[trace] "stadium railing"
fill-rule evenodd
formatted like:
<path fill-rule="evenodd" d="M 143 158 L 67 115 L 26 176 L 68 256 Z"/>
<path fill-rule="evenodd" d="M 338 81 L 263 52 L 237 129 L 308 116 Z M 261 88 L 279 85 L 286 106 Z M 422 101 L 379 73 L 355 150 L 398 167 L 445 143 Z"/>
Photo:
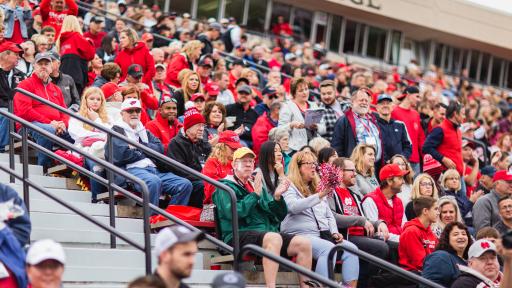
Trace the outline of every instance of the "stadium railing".
<path fill-rule="evenodd" d="M 392 273 L 400 276 L 414 283 L 423 285 L 420 287 L 437 288 L 445 288 L 445 287 L 420 276 L 409 271 L 407 271 L 385 260 L 379 258 L 366 252 L 350 247 L 343 247 L 340 245 L 335 245 L 330 251 L 328 255 L 327 262 L 328 271 L 329 279 L 334 279 L 334 266 L 333 261 L 336 254 L 343 251 L 354 254 L 354 255 L 358 256 L 360 261 L 366 261 L 374 265 L 379 267 Z"/>

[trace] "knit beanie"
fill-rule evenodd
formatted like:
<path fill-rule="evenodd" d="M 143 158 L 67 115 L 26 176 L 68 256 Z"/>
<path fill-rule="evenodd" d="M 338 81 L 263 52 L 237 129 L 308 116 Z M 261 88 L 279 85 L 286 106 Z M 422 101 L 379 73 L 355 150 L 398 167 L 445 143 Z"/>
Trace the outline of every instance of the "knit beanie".
<path fill-rule="evenodd" d="M 203 116 L 199 112 L 196 108 L 190 108 L 184 112 L 184 130 L 185 132 L 191 127 L 197 124 L 201 123 L 205 124 L 206 122 Z"/>

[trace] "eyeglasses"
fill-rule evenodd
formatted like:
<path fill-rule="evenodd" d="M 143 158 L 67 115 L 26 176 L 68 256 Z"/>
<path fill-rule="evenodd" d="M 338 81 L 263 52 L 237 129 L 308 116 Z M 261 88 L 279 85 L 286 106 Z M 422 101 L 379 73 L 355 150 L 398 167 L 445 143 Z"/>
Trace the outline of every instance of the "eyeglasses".
<path fill-rule="evenodd" d="M 433 183 L 429 182 L 420 182 L 420 186 L 423 187 L 433 187 Z"/>
<path fill-rule="evenodd" d="M 277 99 L 280 97 L 277 95 L 269 95 L 268 97 L 270 100 Z"/>
<path fill-rule="evenodd" d="M 141 113 L 141 109 L 128 109 L 124 111 L 128 113 L 128 114 L 137 113 L 137 114 Z"/>
<path fill-rule="evenodd" d="M 343 171 L 348 172 L 355 172 L 355 169 L 343 169 Z"/>
<path fill-rule="evenodd" d="M 305 165 L 310 166 L 314 168 L 315 168 L 319 165 L 315 162 L 300 162 L 299 164 L 300 166 Z"/>

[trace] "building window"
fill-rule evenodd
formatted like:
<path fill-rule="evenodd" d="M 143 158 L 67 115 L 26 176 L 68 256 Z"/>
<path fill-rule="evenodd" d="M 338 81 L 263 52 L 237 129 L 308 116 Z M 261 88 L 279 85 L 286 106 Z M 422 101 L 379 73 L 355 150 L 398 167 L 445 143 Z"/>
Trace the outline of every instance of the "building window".
<path fill-rule="evenodd" d="M 482 57 L 480 69 L 479 81 L 487 84 L 488 82 L 489 69 L 490 61 L 490 55 L 487 53 L 482 53 Z"/>
<path fill-rule="evenodd" d="M 348 53 L 355 53 L 356 44 L 358 27 L 358 23 L 357 23 L 353 21 L 346 21 L 346 22 L 343 45 L 343 52 Z"/>
<path fill-rule="evenodd" d="M 369 29 L 367 43 L 366 54 L 367 56 L 384 60 L 385 50 L 386 46 L 387 30 L 371 26 L 369 26 Z"/>
<path fill-rule="evenodd" d="M 498 86 L 502 85 L 501 80 L 500 82 L 502 67 L 503 63 L 504 65 L 504 60 L 502 59 L 497 58 L 493 58 L 492 64 L 491 79 L 491 85 Z"/>
<path fill-rule="evenodd" d="M 442 68 L 443 58 L 443 50 L 445 46 L 445 45 L 440 43 L 436 43 L 434 53 L 434 60 L 433 62 L 436 67 L 438 67 Z"/>
<path fill-rule="evenodd" d="M 340 16 L 334 15 L 332 17 L 332 22 L 330 35 L 329 44 L 329 50 L 333 52 L 338 53 L 340 44 L 341 34 L 342 20 L 344 19 Z"/>
<path fill-rule="evenodd" d="M 198 1 L 197 12 L 197 18 L 200 19 L 207 19 L 213 17 L 213 18 L 217 18 L 219 4 L 219 0 L 196 0 Z M 238 22 L 242 19 L 237 19 Z"/>
<path fill-rule="evenodd" d="M 469 67 L 469 78 L 473 80 L 477 80 L 479 58 L 480 54 L 478 51 L 472 50 L 470 54 L 470 63 L 468 69 Z"/>
<path fill-rule="evenodd" d="M 462 66 L 462 59 L 461 50 L 457 48 L 453 48 L 452 61 L 452 68 L 449 72 L 456 75 L 460 73 L 460 70 Z"/>
<path fill-rule="evenodd" d="M 238 23 L 242 23 L 243 22 L 243 18 L 245 5 L 245 0 L 224 0 L 225 2 L 225 8 L 224 17 L 226 18 L 233 17 L 238 20 L 237 21 Z M 262 14 L 263 20 L 265 14 L 263 12 L 263 16 Z"/>
<path fill-rule="evenodd" d="M 313 14 L 313 12 L 311 11 L 296 8 L 294 14 L 293 26 L 294 34 L 294 38 L 298 41 L 303 41 L 301 42 L 309 41 L 311 33 Z"/>
<path fill-rule="evenodd" d="M 400 54 L 401 40 L 402 36 L 401 32 L 397 31 L 392 31 L 391 41 L 390 62 L 391 64 L 395 65 L 399 65 Z"/>
<path fill-rule="evenodd" d="M 289 5 L 284 4 L 280 3 L 274 1 L 272 4 L 271 23 L 270 29 L 272 29 L 277 22 L 277 20 L 279 16 L 283 16 L 285 21 L 289 23 L 290 23 L 291 13 L 291 6 Z M 250 16 L 253 14 L 250 10 L 249 13 L 249 18 L 253 17 L 255 16 Z M 260 0 L 255 0 L 257 1 L 250 1 L 253 2 L 265 2 Z"/>
<path fill-rule="evenodd" d="M 249 30 L 263 32 L 265 28 L 265 21 L 267 6 L 267 0 L 246 0 L 251 2 L 249 2 L 249 9 L 248 13 L 247 26 Z"/>
<path fill-rule="evenodd" d="M 170 0 L 170 11 L 173 11 L 179 13 L 177 14 L 190 13 L 191 11 L 191 6 L 193 2 L 189 0 Z"/>

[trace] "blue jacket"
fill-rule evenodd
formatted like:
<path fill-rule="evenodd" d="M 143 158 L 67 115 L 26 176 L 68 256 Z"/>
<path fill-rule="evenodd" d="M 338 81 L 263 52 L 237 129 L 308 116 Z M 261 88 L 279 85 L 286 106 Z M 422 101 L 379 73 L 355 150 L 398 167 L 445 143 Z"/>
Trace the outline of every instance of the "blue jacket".
<path fill-rule="evenodd" d="M 444 286 L 446 287 L 450 287 L 453 281 L 459 276 L 460 272 L 458 268 L 457 269 L 457 264 L 466 266 L 467 264 L 465 260 L 447 251 L 443 250 L 437 250 L 429 255 L 425 258 L 423 266 L 422 277 Z"/>
<path fill-rule="evenodd" d="M 4 4 L 0 6 L 4 11 L 5 15 L 4 22 L 4 27 L 6 28 L 4 37 L 8 39 L 13 37 L 15 18 L 19 20 L 21 33 L 23 38 L 26 39 L 28 38 L 28 33 L 27 29 L 26 20 L 32 20 L 32 9 L 23 9 L 22 7 L 18 6 L 14 9 Z"/>
<path fill-rule="evenodd" d="M 472 214 L 468 214 L 473 211 L 472 210 L 474 205 L 474 203 L 470 201 L 469 200 L 466 195 L 466 190 L 462 189 L 456 192 L 452 190 L 443 190 L 444 195 L 442 196 L 450 196 L 454 197 L 457 203 L 460 210 L 461 216 L 467 226 L 473 227 L 473 219 Z"/>
<path fill-rule="evenodd" d="M 375 114 L 381 135 L 382 147 L 383 145 L 384 162 L 390 160 L 394 155 L 399 154 L 403 155 L 407 159 L 409 158 L 412 152 L 412 144 L 404 123 L 403 122 L 392 119 L 389 122 L 381 118 Z"/>
<path fill-rule="evenodd" d="M 4 264 L 11 272 L 14 277 L 15 277 L 18 287 L 27 287 L 28 283 L 27 276 L 25 270 L 25 259 L 26 255 L 25 252 L 13 233 L 8 227 L 6 227 L 0 230 L 0 262 Z"/>
<path fill-rule="evenodd" d="M 24 202 L 15 190 L 9 186 L 0 183 L 0 202 L 5 202 L 14 199 L 14 204 L 21 206 L 25 212 L 22 216 L 16 218 L 8 221 L 6 223 L 22 247 L 29 244 L 29 239 L 31 231 L 31 223 L 27 209 Z"/>

